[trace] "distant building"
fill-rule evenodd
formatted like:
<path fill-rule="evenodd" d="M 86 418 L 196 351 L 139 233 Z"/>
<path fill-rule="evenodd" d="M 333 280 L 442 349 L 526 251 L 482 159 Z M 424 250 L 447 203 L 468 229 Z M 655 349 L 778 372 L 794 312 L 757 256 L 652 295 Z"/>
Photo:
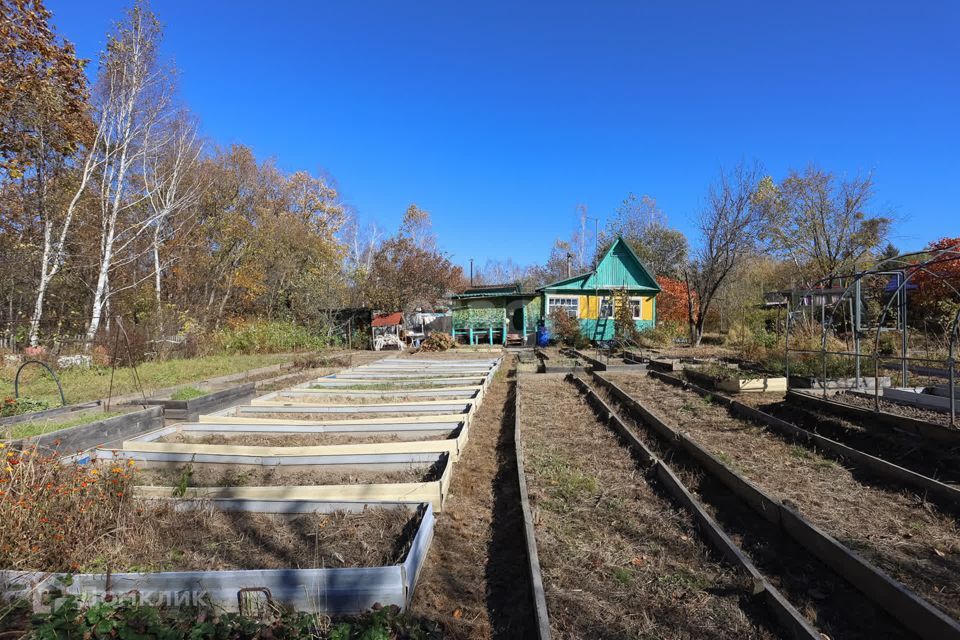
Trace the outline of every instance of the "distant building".
<path fill-rule="evenodd" d="M 578 319 L 583 334 L 592 341 L 611 340 L 615 334 L 613 292 L 626 291 L 629 296 L 634 323 L 638 329 L 653 327 L 656 322 L 656 295 L 661 291 L 653 275 L 622 238 L 618 238 L 604 254 L 595 269 L 548 284 L 533 291 L 525 291 L 516 283 L 472 287 L 452 297 L 453 305 L 452 335 L 460 342 L 472 344 L 533 344 L 537 327 L 542 319 L 549 326 L 549 315 L 555 310 L 563 310 Z"/>

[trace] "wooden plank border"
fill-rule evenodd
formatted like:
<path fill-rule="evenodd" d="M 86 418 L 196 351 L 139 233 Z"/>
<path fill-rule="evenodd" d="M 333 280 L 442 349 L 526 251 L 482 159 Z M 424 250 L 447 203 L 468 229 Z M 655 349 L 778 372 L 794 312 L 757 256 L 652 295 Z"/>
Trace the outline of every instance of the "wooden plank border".
<path fill-rule="evenodd" d="M 768 427 L 780 434 L 826 451 L 837 457 L 850 461 L 875 474 L 906 486 L 926 496 L 931 496 L 953 508 L 960 507 L 960 489 L 892 463 L 826 437 L 807 430 L 738 401 L 666 374 L 656 372 L 655 377 L 667 383 L 689 389 L 704 397 L 708 395 L 727 406 L 732 415 L 752 421 Z"/>
<path fill-rule="evenodd" d="M 630 410 L 642 416 L 643 421 L 657 430 L 673 434 L 673 440 L 692 457 L 710 474 L 747 502 L 753 509 L 778 527 L 851 584 L 883 610 L 889 613 L 917 635 L 927 640 L 960 640 L 960 623 L 917 595 L 831 536 L 806 520 L 798 513 L 767 494 L 731 469 L 692 439 L 674 429 L 613 383 L 597 373 L 593 376 Z"/>
<path fill-rule="evenodd" d="M 802 615 L 756 567 L 682 482 L 666 462 L 658 458 L 609 405 L 581 378 L 569 375 L 569 380 L 584 394 L 600 418 L 624 440 L 644 469 L 650 471 L 666 492 L 678 504 L 690 513 L 702 538 L 722 556 L 727 563 L 742 570 L 753 580 L 753 593 L 762 597 L 764 603 L 778 623 L 796 640 L 821 640 L 820 632 Z"/>
<path fill-rule="evenodd" d="M 551 640 L 551 630 L 545 596 L 545 592 L 536 541 L 532 512 L 529 501 L 529 494 L 525 476 L 523 457 L 523 446 L 521 426 L 521 384 L 524 374 L 518 373 L 516 377 L 515 398 L 514 441 L 524 529 L 524 539 L 528 564 L 527 570 L 531 585 L 531 596 L 533 603 L 535 623 L 539 640 Z"/>

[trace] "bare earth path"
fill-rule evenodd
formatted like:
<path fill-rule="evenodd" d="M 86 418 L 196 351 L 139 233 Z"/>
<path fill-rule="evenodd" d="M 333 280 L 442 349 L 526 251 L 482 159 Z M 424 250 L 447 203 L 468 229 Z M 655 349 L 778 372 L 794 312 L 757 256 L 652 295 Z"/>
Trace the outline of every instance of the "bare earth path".
<path fill-rule="evenodd" d="M 490 386 L 470 428 L 470 440 L 464 456 L 456 463 L 447 506 L 438 521 L 435 536 L 411 607 L 414 614 L 441 622 L 446 637 L 458 639 L 513 638 L 533 638 L 534 634 L 523 541 L 523 527 L 513 441 L 515 371 L 512 357 L 507 357 Z"/>

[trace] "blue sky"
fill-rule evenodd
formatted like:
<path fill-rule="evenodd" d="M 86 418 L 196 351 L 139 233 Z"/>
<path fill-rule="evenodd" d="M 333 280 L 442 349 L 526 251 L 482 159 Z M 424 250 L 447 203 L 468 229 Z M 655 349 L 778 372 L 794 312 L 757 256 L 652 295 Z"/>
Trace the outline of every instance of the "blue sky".
<path fill-rule="evenodd" d="M 356 2 L 154 0 L 152 5 L 166 27 L 164 50 L 180 68 L 182 98 L 202 121 L 204 132 L 219 144 L 243 143 L 286 168 L 328 172 L 360 215 L 392 230 L 411 201 L 432 212 L 440 243 L 460 263 L 510 258 L 523 265 L 544 260 L 555 237 L 570 235 L 579 203 L 604 220 L 630 191 L 655 197 L 671 223 L 690 235 L 703 194 L 721 166 L 757 158 L 774 177 L 813 161 L 842 175 L 873 170 L 878 184 L 876 206 L 901 216 L 892 240 L 903 249 L 918 248 L 932 238 L 960 233 L 960 2 L 747 2 L 706 0 L 683 2 Z M 81 56 L 95 58 L 126 2 L 47 0 L 57 32 L 76 43 Z"/>

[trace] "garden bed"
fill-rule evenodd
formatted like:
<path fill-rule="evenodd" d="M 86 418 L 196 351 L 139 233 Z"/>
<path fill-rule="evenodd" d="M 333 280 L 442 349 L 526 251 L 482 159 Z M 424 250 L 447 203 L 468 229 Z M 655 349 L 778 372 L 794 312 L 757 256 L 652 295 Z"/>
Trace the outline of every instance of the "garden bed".
<path fill-rule="evenodd" d="M 203 487 L 301 486 L 373 484 L 433 482 L 439 480 L 442 473 L 442 464 L 410 465 L 404 470 L 343 470 L 334 465 L 321 465 L 297 467 L 250 465 L 246 464 L 186 463 L 153 463 L 138 461 L 135 466 L 134 480 L 138 486 L 169 487 L 180 489 Z M 109 464 L 104 471 L 109 472 Z"/>
<path fill-rule="evenodd" d="M 141 401 L 142 404 L 162 406 L 164 410 L 164 416 L 169 419 L 188 420 L 195 420 L 200 413 L 206 413 L 220 410 L 252 398 L 256 393 L 255 383 L 250 382 L 219 390 L 209 389 L 205 384 L 197 387 L 185 387 L 164 396 L 154 396 Z"/>
<path fill-rule="evenodd" d="M 521 426 L 524 464 L 534 515 L 535 531 L 552 631 L 557 638 L 646 637 L 694 638 L 699 637 L 761 638 L 777 637 L 743 607 L 753 587 L 739 573 L 714 561 L 685 516 L 648 486 L 630 453 L 578 395 L 570 382 L 526 375 L 521 384 Z"/>
<path fill-rule="evenodd" d="M 338 432 L 330 433 L 248 433 L 239 434 L 217 433 L 178 432 L 153 440 L 154 442 L 214 445 L 278 447 L 297 447 L 354 444 L 368 444 L 392 442 L 413 442 L 456 437 L 456 432 L 451 430 L 433 433 L 414 432 L 412 436 L 405 433 L 367 431 L 355 433 Z"/>
<path fill-rule="evenodd" d="M 686 378 L 693 382 L 731 393 L 762 392 L 785 392 L 787 388 L 786 378 L 741 372 L 735 366 L 731 367 L 712 365 L 701 369 L 684 368 L 684 374 Z"/>
<path fill-rule="evenodd" d="M 386 392 L 341 392 L 337 391 L 329 392 L 316 390 L 279 392 L 275 395 L 264 396 L 259 399 L 295 403 L 325 405 L 351 404 L 355 405 L 376 404 L 382 404 L 387 402 L 406 403 L 414 403 L 423 401 L 468 400 L 476 398 L 479 390 L 478 388 L 443 391 L 396 392 L 392 393 Z"/>
<path fill-rule="evenodd" d="M 921 407 L 891 401 L 880 396 L 880 410 L 885 413 L 923 421 L 949 427 L 949 414 Z M 862 409 L 873 411 L 875 407 L 875 400 L 873 395 L 862 395 L 842 392 L 832 396 L 830 400 Z M 960 401 L 957 401 L 958 415 L 960 415 Z"/>
<path fill-rule="evenodd" d="M 960 530 L 955 520 L 928 503 L 918 501 L 913 493 L 892 489 L 888 490 L 861 482 L 854 473 L 832 460 L 804 447 L 794 445 L 753 423 L 732 417 L 724 407 L 708 402 L 691 392 L 643 377 L 610 375 L 610 379 L 663 416 L 671 416 L 671 421 L 682 426 L 683 431 L 744 477 L 793 508 L 891 576 L 954 617 L 960 615 L 960 585 L 956 580 L 960 566 Z"/>

